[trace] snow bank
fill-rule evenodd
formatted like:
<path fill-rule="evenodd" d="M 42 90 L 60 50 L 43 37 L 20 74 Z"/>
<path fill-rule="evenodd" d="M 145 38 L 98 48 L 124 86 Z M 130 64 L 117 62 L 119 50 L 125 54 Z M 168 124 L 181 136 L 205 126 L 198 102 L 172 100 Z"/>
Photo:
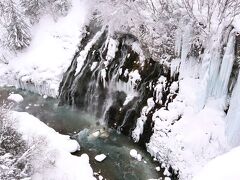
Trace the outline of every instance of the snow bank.
<path fill-rule="evenodd" d="M 223 99 L 218 99 L 210 98 L 202 111 L 196 113 L 197 105 L 198 86 L 199 87 L 198 79 L 190 78 L 189 77 L 180 81 L 179 95 L 177 97 L 173 102 L 168 105 L 168 110 L 162 108 L 156 111 L 153 115 L 153 121 L 155 122 L 154 129 L 154 133 L 151 138 L 149 143 L 147 145 L 147 150 L 161 162 L 162 162 L 172 166 L 174 170 L 179 170 L 180 178 L 185 180 L 190 179 L 209 161 L 219 155 L 226 151 L 227 147 L 225 132 L 225 123 L 224 119 L 226 115 L 223 110 L 224 106 Z"/>
<path fill-rule="evenodd" d="M 15 102 L 18 103 L 22 102 L 24 99 L 20 94 L 11 94 L 7 99 Z"/>
<path fill-rule="evenodd" d="M 73 0 L 73 4 L 72 8 L 67 16 L 60 18 L 56 23 L 51 16 L 47 15 L 41 18 L 40 22 L 32 28 L 32 41 L 30 47 L 21 52 L 18 53 L 10 59 L 8 64 L 4 64 L 0 62 L 0 85 L 11 85 L 25 89 L 44 95 L 55 97 L 58 93 L 58 87 L 64 73 L 71 62 L 81 38 L 83 27 L 86 20 L 87 12 L 86 3 L 77 0 Z"/>
<path fill-rule="evenodd" d="M 16 129 L 23 135 L 23 139 L 27 142 L 30 147 L 37 146 L 37 149 L 41 149 L 40 150 L 35 158 L 36 158 L 33 162 L 33 166 L 35 169 L 34 174 L 32 178 L 37 180 L 42 179 L 64 180 L 81 179 L 91 180 L 95 179 L 93 176 L 93 171 L 90 166 L 89 161 L 88 155 L 84 154 L 80 157 L 74 156 L 69 153 L 80 149 L 79 144 L 75 140 L 71 140 L 68 135 L 62 135 L 58 133 L 54 130 L 46 125 L 38 119 L 31 115 L 27 113 L 23 112 L 12 112 L 12 116 L 16 123 Z"/>
<path fill-rule="evenodd" d="M 240 163 L 240 147 L 237 147 L 229 152 L 218 157 L 209 162 L 198 175 L 193 178 L 193 180 L 214 180 L 212 179 L 221 180 L 239 180 L 240 178 L 240 173 L 239 169 Z"/>

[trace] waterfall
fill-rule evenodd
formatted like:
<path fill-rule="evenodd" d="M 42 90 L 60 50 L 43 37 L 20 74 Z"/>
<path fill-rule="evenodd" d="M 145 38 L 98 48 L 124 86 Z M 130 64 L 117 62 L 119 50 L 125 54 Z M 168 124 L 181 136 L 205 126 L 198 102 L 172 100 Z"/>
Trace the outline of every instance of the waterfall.
<path fill-rule="evenodd" d="M 114 38 L 110 36 L 106 28 L 103 28 L 90 37 L 86 36 L 85 41 L 89 41 L 80 49 L 78 53 L 74 58 L 64 77 L 60 87 L 60 100 L 61 104 L 67 103 L 76 106 L 81 109 L 95 114 L 103 124 L 104 122 L 113 127 L 123 128 L 127 125 L 126 134 L 128 134 L 133 125 L 129 125 L 129 119 L 132 118 L 138 114 L 134 108 L 130 107 L 136 105 L 136 97 L 140 96 L 137 91 L 139 82 L 141 81 L 141 76 L 138 71 L 140 64 L 140 57 L 139 52 L 136 52 L 136 47 L 131 45 L 138 42 L 134 36 L 125 34 L 120 34 Z"/>
<path fill-rule="evenodd" d="M 140 125 L 137 123 L 143 114 L 145 115 L 144 122 L 143 120 L 138 134 L 137 141 L 145 146 L 145 143 L 148 142 L 153 132 L 152 129 L 153 125 L 152 116 L 154 108 L 159 108 L 166 105 L 169 102 L 167 97 L 170 91 L 172 82 L 179 78 L 175 72 L 174 79 L 171 75 L 171 67 L 166 67 L 150 58 L 146 58 L 140 44 L 135 36 L 118 32 L 114 33 L 109 33 L 107 28 L 103 27 L 94 32 L 90 30 L 86 34 L 68 69 L 65 73 L 59 89 L 60 105 L 67 104 L 73 105 L 82 110 L 95 115 L 101 124 L 106 124 L 108 127 L 113 128 L 126 135 L 132 135 L 132 131 Z M 163 82 L 158 80 L 164 79 L 166 82 L 166 88 L 163 93 L 156 89 Z M 146 106 L 152 106 L 149 110 L 143 113 Z M 150 100 L 158 105 L 154 106 L 149 105 Z"/>

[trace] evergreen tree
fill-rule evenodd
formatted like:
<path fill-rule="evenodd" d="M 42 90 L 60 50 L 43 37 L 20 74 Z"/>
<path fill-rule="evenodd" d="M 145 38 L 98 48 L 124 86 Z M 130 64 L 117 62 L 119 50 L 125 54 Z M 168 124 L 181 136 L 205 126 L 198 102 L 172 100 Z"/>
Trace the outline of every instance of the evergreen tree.
<path fill-rule="evenodd" d="M 10 49 L 15 50 L 20 50 L 30 45 L 31 36 L 29 32 L 29 27 L 25 21 L 23 14 L 22 14 L 17 10 L 16 5 L 12 0 L 10 0 L 5 3 L 4 14 L 5 23 L 4 25 L 8 33 L 7 37 L 6 44 Z"/>
<path fill-rule="evenodd" d="M 21 0 L 21 6 L 23 7 L 25 15 L 28 17 L 29 17 L 31 24 L 33 24 L 39 21 L 41 14 L 43 14 L 43 11 L 45 4 L 43 0 Z"/>

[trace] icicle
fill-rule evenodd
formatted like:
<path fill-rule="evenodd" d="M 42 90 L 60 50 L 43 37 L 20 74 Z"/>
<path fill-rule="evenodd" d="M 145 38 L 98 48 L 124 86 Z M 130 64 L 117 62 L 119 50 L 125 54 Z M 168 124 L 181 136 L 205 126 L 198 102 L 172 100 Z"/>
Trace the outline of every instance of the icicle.
<path fill-rule="evenodd" d="M 197 108 L 196 106 L 197 111 L 201 110 L 204 106 L 207 100 L 211 93 L 217 79 L 219 72 L 221 60 L 220 62 L 220 44 L 219 39 L 215 40 L 214 39 L 208 44 L 211 44 L 212 45 L 209 51 L 205 53 L 204 57 L 203 57 L 201 73 L 200 72 L 201 83 L 200 88 L 198 94 L 198 103 Z M 215 43 L 210 43 L 213 42 Z"/>
<path fill-rule="evenodd" d="M 235 57 L 234 53 L 235 43 L 235 36 L 233 35 L 231 35 L 227 45 L 225 53 L 222 61 L 221 68 L 219 73 L 218 78 L 214 87 L 212 91 L 212 95 L 218 98 L 219 97 L 226 96 L 230 77 L 232 70 L 233 65 Z"/>
<path fill-rule="evenodd" d="M 180 28 L 176 30 L 176 34 L 175 47 L 175 52 L 178 57 L 182 56 L 181 55 L 181 51 L 182 45 L 181 47 L 182 43 L 182 34 L 181 36 L 182 32 L 181 28 Z"/>
<path fill-rule="evenodd" d="M 230 105 L 228 113 L 226 117 L 226 131 L 225 131 L 228 141 L 232 146 L 236 146 L 240 145 L 240 92 L 239 94 L 240 88 L 240 75 L 239 73 L 237 82 L 234 88 L 230 103 Z"/>
<path fill-rule="evenodd" d="M 188 60 L 188 56 L 187 58 L 189 51 L 190 53 L 191 46 L 190 41 L 191 43 L 192 33 L 192 25 L 190 22 L 187 26 L 189 27 L 187 28 L 186 28 L 185 32 L 183 32 L 182 38 L 181 57 L 180 72 L 181 72 L 180 75 L 180 79 L 184 76 L 185 72 L 185 68 Z"/>

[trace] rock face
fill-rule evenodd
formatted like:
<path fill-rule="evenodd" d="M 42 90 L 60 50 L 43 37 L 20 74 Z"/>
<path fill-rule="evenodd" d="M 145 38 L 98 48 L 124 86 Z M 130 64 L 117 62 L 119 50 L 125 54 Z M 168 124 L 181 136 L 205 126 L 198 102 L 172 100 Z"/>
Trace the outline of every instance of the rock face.
<path fill-rule="evenodd" d="M 154 96 L 153 101 L 156 102 L 146 114 L 146 118 L 139 142 L 143 147 L 148 142 L 152 134 L 152 130 L 153 124 L 152 117 L 154 109 L 166 106 L 175 96 L 169 97 L 171 84 L 178 79 L 178 74 L 171 76 L 170 68 L 145 56 L 143 51 L 136 37 L 130 34 L 115 33 L 114 35 L 110 35 L 107 28 L 103 28 L 98 31 L 95 29 L 88 29 L 79 47 L 79 51 L 75 55 L 70 66 L 64 76 L 63 80 L 60 85 L 60 105 L 67 104 L 73 105 L 81 109 L 90 113 L 94 113 L 101 123 L 103 122 L 107 123 L 109 127 L 114 128 L 126 135 L 130 135 L 135 128 L 137 119 L 141 117 L 142 109 L 149 104 L 149 98 Z M 163 84 L 160 89 L 158 91 L 159 84 Z M 159 79 L 165 79 L 160 82 Z"/>

